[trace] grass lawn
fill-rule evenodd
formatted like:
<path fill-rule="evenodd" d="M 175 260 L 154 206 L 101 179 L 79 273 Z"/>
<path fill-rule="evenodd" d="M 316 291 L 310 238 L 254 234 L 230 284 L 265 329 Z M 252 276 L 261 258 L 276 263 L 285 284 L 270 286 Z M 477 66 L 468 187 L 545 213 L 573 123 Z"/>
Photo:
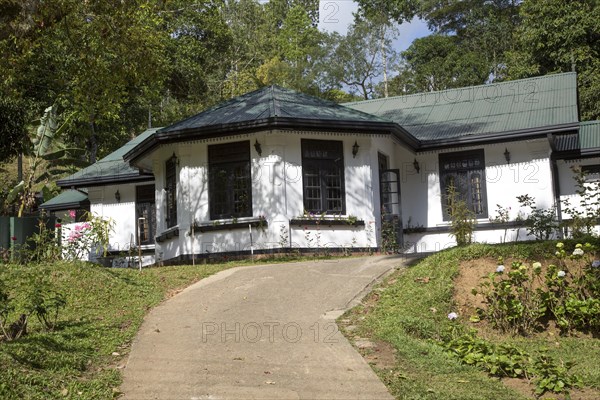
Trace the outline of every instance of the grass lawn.
<path fill-rule="evenodd" d="M 58 327 L 52 332 L 44 332 L 35 318 L 29 320 L 29 334 L 13 342 L 0 342 L 0 399 L 49 399 L 53 398 L 100 399 L 112 399 L 118 395 L 117 388 L 121 382 L 120 371 L 125 362 L 129 347 L 147 311 L 180 289 L 211 274 L 240 264 L 235 263 L 189 266 L 180 266 L 144 269 L 141 273 L 130 269 L 108 269 L 89 264 L 64 262 L 44 265 L 0 265 L 0 281 L 13 290 L 13 296 L 19 299 L 26 290 L 15 292 L 14 287 L 28 287 L 35 283 L 36 277 L 47 276 L 53 289 L 66 295 L 67 304 L 60 314 Z"/>
<path fill-rule="evenodd" d="M 439 343 L 441 337 L 452 325 L 447 316 L 450 312 L 456 311 L 454 279 L 459 272 L 461 264 L 475 260 L 506 258 L 516 258 L 530 262 L 542 260 L 555 250 L 553 242 L 495 245 L 475 244 L 467 247 L 450 249 L 431 256 L 391 276 L 363 300 L 362 304 L 342 316 L 339 321 L 343 331 L 350 340 L 369 339 L 376 347 L 366 346 L 361 351 L 390 390 L 399 399 L 514 399 L 531 398 L 530 391 L 533 387 L 525 381 L 504 383 L 473 367 L 462 364 L 455 358 L 447 354 Z M 600 389 L 600 340 L 590 336 L 568 337 L 540 335 L 529 338 L 499 336 L 491 340 L 497 343 L 510 342 L 533 354 L 545 348 L 556 359 L 577 362 L 571 371 L 581 376 L 587 389 L 583 392 L 572 393 L 573 398 L 600 398 L 600 392 L 590 388 Z M 477 328 L 476 324 L 469 324 L 468 316 L 461 316 L 462 323 Z M 393 354 L 392 362 L 385 362 L 389 357 L 386 352 Z M 556 394 L 551 398 L 563 398 Z"/>

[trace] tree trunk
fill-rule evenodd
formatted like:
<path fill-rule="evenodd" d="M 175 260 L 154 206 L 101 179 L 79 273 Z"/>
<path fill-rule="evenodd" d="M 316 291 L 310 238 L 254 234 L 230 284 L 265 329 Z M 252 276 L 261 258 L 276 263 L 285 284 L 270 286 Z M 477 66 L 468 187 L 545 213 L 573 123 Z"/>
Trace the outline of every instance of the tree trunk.
<path fill-rule="evenodd" d="M 381 49 L 383 72 L 384 95 L 386 99 L 389 95 L 388 89 L 387 68 L 387 56 L 384 44 L 385 44 L 385 27 L 382 27 L 381 44 Z"/>

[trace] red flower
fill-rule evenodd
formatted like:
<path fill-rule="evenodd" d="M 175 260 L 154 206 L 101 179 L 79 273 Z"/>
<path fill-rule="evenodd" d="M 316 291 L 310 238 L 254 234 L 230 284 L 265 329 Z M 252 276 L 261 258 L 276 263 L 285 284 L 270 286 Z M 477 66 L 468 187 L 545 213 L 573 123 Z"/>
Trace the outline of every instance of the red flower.
<path fill-rule="evenodd" d="M 12 236 L 11 238 L 14 242 L 15 240 L 16 242 L 17 238 L 16 236 Z"/>
<path fill-rule="evenodd" d="M 61 226 L 61 224 L 60 223 L 56 223 L 55 226 L 55 228 L 60 228 Z"/>

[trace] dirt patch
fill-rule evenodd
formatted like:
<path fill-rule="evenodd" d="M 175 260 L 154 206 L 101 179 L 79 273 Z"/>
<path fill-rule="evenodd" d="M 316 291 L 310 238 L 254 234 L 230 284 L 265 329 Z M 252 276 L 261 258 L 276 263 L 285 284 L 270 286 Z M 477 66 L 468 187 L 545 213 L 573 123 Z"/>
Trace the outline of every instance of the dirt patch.
<path fill-rule="evenodd" d="M 366 350 L 363 356 L 368 363 L 374 367 L 379 369 L 386 370 L 393 369 L 396 365 L 396 350 L 393 346 L 386 342 L 380 341 L 375 341 L 373 348 Z"/>

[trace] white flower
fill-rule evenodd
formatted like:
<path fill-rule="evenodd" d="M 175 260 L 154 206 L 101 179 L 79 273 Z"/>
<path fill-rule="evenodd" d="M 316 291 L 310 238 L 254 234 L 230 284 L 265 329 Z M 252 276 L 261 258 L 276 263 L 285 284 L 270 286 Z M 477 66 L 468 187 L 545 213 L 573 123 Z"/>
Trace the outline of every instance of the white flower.
<path fill-rule="evenodd" d="M 541 268 L 542 266 L 540 262 L 534 262 L 532 265 L 533 268 L 536 269 Z"/>
<path fill-rule="evenodd" d="M 502 273 L 503 273 L 505 269 L 504 265 L 498 265 L 496 269 L 496 272 L 501 274 Z"/>
<path fill-rule="evenodd" d="M 454 312 L 450 312 L 452 313 L 449 313 L 447 317 L 449 318 L 447 319 L 454 320 L 458 318 L 458 314 Z"/>
<path fill-rule="evenodd" d="M 572 255 L 575 256 L 581 256 L 585 253 L 584 252 L 581 248 L 577 248 L 573 251 Z"/>
<path fill-rule="evenodd" d="M 561 278 L 565 277 L 566 274 L 565 271 L 559 270 L 561 271 L 558 271 L 557 275 L 560 279 Z"/>
<path fill-rule="evenodd" d="M 593 261 L 591 266 L 594 268 L 596 268 L 600 267 L 600 260 L 595 260 Z"/>

